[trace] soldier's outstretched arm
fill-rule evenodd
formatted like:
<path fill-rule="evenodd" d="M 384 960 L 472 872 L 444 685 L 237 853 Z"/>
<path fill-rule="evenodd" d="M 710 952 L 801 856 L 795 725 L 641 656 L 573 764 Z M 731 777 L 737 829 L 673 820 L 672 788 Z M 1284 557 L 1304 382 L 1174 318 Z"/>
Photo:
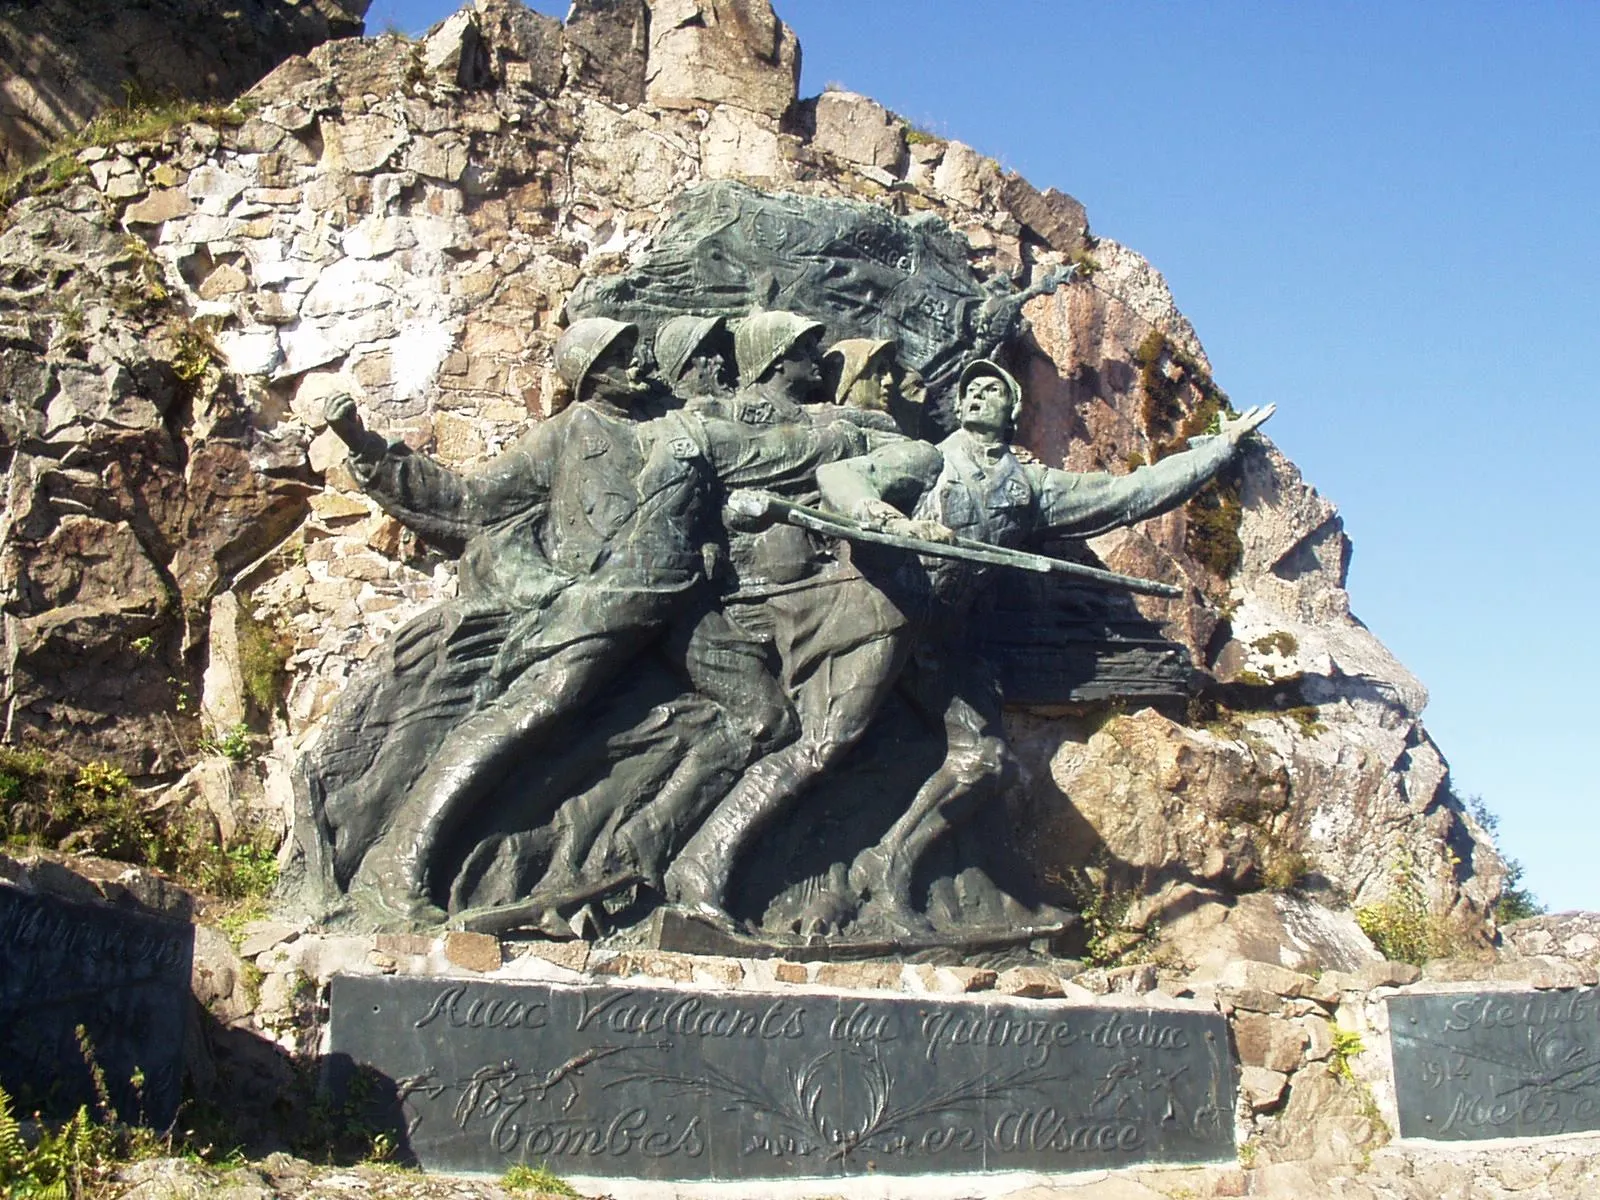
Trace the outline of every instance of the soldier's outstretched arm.
<path fill-rule="evenodd" d="M 904 514 L 914 511 L 924 494 L 936 484 L 943 466 L 942 453 L 927 442 L 904 440 L 882 445 L 871 453 L 821 465 L 815 475 L 825 505 L 870 527 L 907 536 L 939 541 L 949 540 L 950 532 L 937 522 L 912 520 Z"/>
<path fill-rule="evenodd" d="M 699 442 L 719 481 L 726 487 L 764 488 L 809 482 L 819 464 L 863 452 L 867 443 L 867 433 L 850 423 L 838 422 L 817 426 L 795 423 L 755 426 L 703 414 L 677 414 L 685 430 Z"/>
<path fill-rule="evenodd" d="M 1276 407 L 1267 404 L 1223 421 L 1219 434 L 1192 438 L 1189 449 L 1119 477 L 1099 472 L 1075 473 L 1034 466 L 1028 467 L 1040 502 L 1036 535 L 1087 537 L 1163 514 L 1189 500 L 1234 457 L 1243 439 L 1272 415 Z"/>
<path fill-rule="evenodd" d="M 385 438 L 365 427 L 353 398 L 343 395 L 330 400 L 325 411 L 329 426 L 349 447 L 349 467 L 359 483 L 393 517 L 425 536 L 459 539 L 522 512 L 546 499 L 555 451 L 548 423 L 541 423 L 519 443 L 469 475 L 458 474 L 396 440 Z"/>

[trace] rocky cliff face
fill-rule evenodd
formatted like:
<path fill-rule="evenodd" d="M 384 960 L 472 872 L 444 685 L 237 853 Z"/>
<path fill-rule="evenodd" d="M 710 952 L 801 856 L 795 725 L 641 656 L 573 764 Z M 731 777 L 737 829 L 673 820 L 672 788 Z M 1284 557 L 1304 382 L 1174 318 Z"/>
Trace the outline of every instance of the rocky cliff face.
<path fill-rule="evenodd" d="M 136 4 L 110 4 L 87 0 L 6 0 L 0 7 L 0 171 L 22 165 L 53 140 L 74 131 L 104 109 L 133 100 L 234 98 L 288 56 L 306 51 L 331 37 L 359 36 L 369 0 L 152 0 Z"/>
<path fill-rule="evenodd" d="M 563 300 L 578 278 L 627 266 L 686 185 L 719 178 L 939 215 L 970 240 L 974 265 L 1025 282 L 1068 260 L 1092 269 L 1087 279 L 1029 305 L 1033 345 L 1022 439 L 1041 460 L 1078 469 L 1126 470 L 1201 430 L 1220 402 L 1201 344 L 1156 271 L 1134 252 L 1090 233 L 1081 204 L 1008 173 L 962 144 L 928 139 L 867 98 L 839 92 L 799 101 L 797 42 L 763 0 L 579 0 L 565 26 L 508 0 L 476 0 L 423 39 L 334 40 L 288 59 L 251 90 L 235 122 L 179 127 L 150 142 L 84 150 L 85 177 L 13 204 L 0 237 L 0 449 L 7 472 L 3 554 L 5 736 L 169 781 L 195 763 L 205 731 L 251 721 L 264 752 L 244 793 L 282 822 L 285 771 L 354 669 L 391 629 L 453 588 L 452 567 L 377 511 L 356 488 L 321 414 L 329 395 L 352 392 L 376 425 L 458 467 L 485 459 L 561 403 L 548 364 Z M 1214 680 L 1187 713 L 1012 714 L 1012 737 L 1029 770 L 1011 803 L 1033 819 L 1039 870 L 1068 877 L 1086 864 L 1103 887 L 1144 897 L 1137 912 L 1210 929 L 1246 908 L 1292 946 L 1363 945 L 1346 907 L 1416 893 L 1439 918 L 1481 932 L 1505 872 L 1488 839 L 1451 795 L 1446 765 L 1420 722 L 1425 691 L 1351 615 L 1343 577 L 1349 549 L 1335 510 L 1267 445 L 1225 487 L 1185 509 L 1095 544 L 1108 566 L 1186 584 L 1184 601 L 1142 601 Z M 1300 889 L 1315 900 L 1239 906 L 1265 886 Z"/>

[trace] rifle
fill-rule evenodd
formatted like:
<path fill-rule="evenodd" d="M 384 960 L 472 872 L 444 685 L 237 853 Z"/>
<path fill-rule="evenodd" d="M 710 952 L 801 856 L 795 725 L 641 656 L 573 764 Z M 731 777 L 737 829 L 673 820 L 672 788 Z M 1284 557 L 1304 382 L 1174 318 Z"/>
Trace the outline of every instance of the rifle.
<path fill-rule="evenodd" d="M 907 537 L 870 528 L 852 518 L 788 502 L 770 493 L 754 489 L 738 489 L 730 494 L 726 505 L 740 516 L 753 520 L 779 521 L 825 535 L 855 542 L 887 546 L 923 555 L 1042 573 L 1064 574 L 1087 583 L 1167 598 L 1182 597 L 1182 589 L 1161 582 L 1090 567 L 1030 552 L 1010 549 L 958 536 L 947 543 Z"/>

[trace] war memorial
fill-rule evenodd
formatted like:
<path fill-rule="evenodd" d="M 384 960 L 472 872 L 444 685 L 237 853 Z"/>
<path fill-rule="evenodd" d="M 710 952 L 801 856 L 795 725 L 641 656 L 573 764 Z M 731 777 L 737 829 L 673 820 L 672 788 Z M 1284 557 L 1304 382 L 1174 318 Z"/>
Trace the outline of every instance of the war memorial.
<path fill-rule="evenodd" d="M 22 188 L 0 233 L 0 375 L 6 460 L 7 857 L 0 858 L 0 1086 L 21 1111 L 63 1116 L 109 1087 L 117 1112 L 168 1128 L 210 1105 L 253 1152 L 302 1145 L 306 1111 L 333 1112 L 385 1157 L 441 1174 L 540 1166 L 617 1196 L 785 1186 L 910 1196 L 931 1176 L 988 1195 L 1108 1180 L 1157 1195 L 1501 1195 L 1518 1170 L 1550 1196 L 1587 1195 L 1600 1121 L 1600 932 L 1586 914 L 1496 923 L 1506 870 L 1419 719 L 1426 692 L 1349 612 L 1339 517 L 1270 443 L 1272 402 L 1233 406 L 1151 265 L 1090 229 L 1082 206 L 844 91 L 798 98 L 798 43 L 765 0 L 579 0 L 564 24 L 506 0 L 476 0 L 415 44 L 392 36 L 287 46 L 244 102 L 139 141 L 80 147 L 64 186 Z M 142 859 L 101 833 L 54 835 L 37 797 L 138 803 Z M 272 885 L 246 907 L 226 893 L 252 863 L 271 862 Z M 223 857 L 157 855 L 178 830 Z M 313 5 L 337 34 L 364 4 Z M 196 881 L 175 862 L 222 862 Z"/>

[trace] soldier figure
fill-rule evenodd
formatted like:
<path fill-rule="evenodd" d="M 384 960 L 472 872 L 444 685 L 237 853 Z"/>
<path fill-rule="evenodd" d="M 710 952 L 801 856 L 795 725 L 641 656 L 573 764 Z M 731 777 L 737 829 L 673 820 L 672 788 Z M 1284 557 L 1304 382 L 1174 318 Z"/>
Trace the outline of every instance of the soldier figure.
<path fill-rule="evenodd" d="M 693 409 L 702 401 L 724 399 L 732 392 L 726 375 L 733 342 L 723 317 L 682 315 L 667 320 L 656 333 L 654 347 L 658 376 L 679 403 Z"/>
<path fill-rule="evenodd" d="M 874 338 L 843 339 L 831 346 L 824 356 L 824 374 L 835 404 L 890 415 L 899 430 L 912 438 L 920 433 L 926 401 L 925 387 L 919 373 L 899 362 L 894 341 Z"/>
<path fill-rule="evenodd" d="M 537 746 L 556 718 L 593 699 L 702 592 L 710 501 L 719 482 L 772 487 L 812 477 L 817 464 L 868 448 L 857 431 L 786 427 L 757 431 L 680 412 L 641 421 L 633 409 L 644 390 L 631 363 L 637 327 L 600 318 L 574 322 L 556 349 L 556 369 L 572 388 L 575 401 L 483 468 L 465 477 L 365 430 L 349 401 L 333 404 L 329 423 L 351 448 L 351 470 L 386 510 L 414 529 L 468 540 L 468 552 L 524 562 L 548 555 L 548 569 L 568 582 L 514 616 L 489 670 L 477 682 L 476 706 L 455 725 L 446 744 L 425 763 L 354 870 L 349 887 L 373 901 L 386 921 L 438 921 L 443 915 L 432 901 L 447 880 L 439 877 L 439 853 L 475 803 Z"/>
<path fill-rule="evenodd" d="M 867 456 L 819 467 L 819 486 L 828 505 L 870 526 L 917 533 L 888 498 L 896 499 L 919 521 L 940 524 L 959 536 L 1010 548 L 1050 538 L 1086 538 L 1159 515 L 1185 502 L 1234 457 L 1242 438 L 1272 415 L 1272 405 L 1225 421 L 1216 437 L 1192 439 L 1191 449 L 1120 477 L 1099 473 L 1070 473 L 1018 461 L 1007 442 L 1021 411 L 1021 389 L 1013 377 L 993 361 L 976 360 L 961 371 L 956 414 L 961 427 L 936 447 L 916 441 L 883 446 Z M 922 596 L 919 619 L 918 644 L 905 673 L 906 693 L 929 721 L 942 726 L 948 747 L 945 759 L 879 843 L 857 855 L 849 881 L 877 917 L 901 932 L 926 932 L 929 923 L 915 910 L 911 889 L 915 866 L 932 844 L 972 814 L 983 800 L 995 794 L 1013 764 L 1000 729 L 1000 697 L 996 679 L 973 645 L 971 613 L 988 571 L 975 564 L 926 557 L 902 565 L 894 591 L 897 597 Z"/>
<path fill-rule="evenodd" d="M 763 644 L 776 645 L 782 683 L 792 699 L 800 724 L 796 739 L 753 763 L 689 841 L 665 875 L 668 896 L 720 922 L 727 921 L 727 892 L 736 863 L 753 840 L 861 739 L 899 672 L 905 617 L 889 598 L 822 540 L 792 525 L 778 524 L 757 530 L 729 528 L 731 577 L 724 589 L 722 623 L 705 638 L 724 661 L 743 661 L 753 670 Z M 877 414 L 819 403 L 821 325 L 791 313 L 767 312 L 746 318 L 735 332 L 735 351 L 743 389 L 719 408 L 735 420 L 756 428 L 787 425 L 862 431 L 857 422 L 888 426 Z M 814 503 L 818 497 L 812 479 L 771 490 L 796 503 Z M 869 433 L 874 444 L 906 439 L 886 430 Z"/>

